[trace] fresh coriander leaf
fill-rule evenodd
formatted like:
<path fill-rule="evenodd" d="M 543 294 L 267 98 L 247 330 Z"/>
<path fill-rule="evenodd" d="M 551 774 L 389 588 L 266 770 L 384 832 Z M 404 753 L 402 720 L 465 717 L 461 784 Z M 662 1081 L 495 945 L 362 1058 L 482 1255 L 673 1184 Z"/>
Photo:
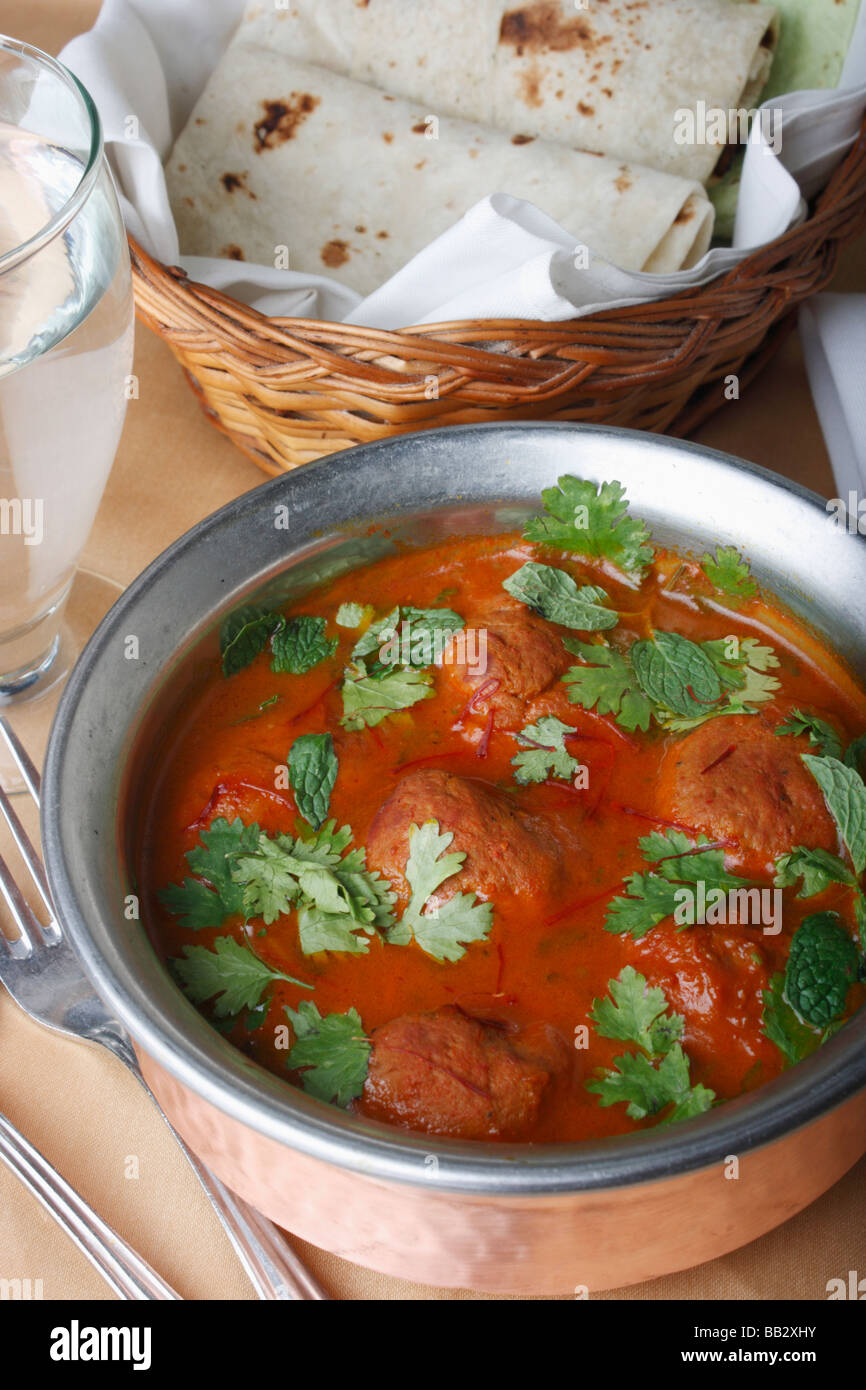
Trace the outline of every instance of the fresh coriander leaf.
<path fill-rule="evenodd" d="M 362 1094 L 367 1075 L 371 1045 L 364 1033 L 360 1016 L 355 1008 L 350 1008 L 345 1014 L 331 1013 L 323 1018 L 312 1001 L 302 1001 L 296 1010 L 285 1007 L 297 1040 L 287 1057 L 289 1067 L 300 1072 L 301 1085 L 305 1091 L 317 1098 L 344 1107 Z"/>
<path fill-rule="evenodd" d="M 862 772 L 866 758 L 866 733 L 863 733 L 849 744 L 844 756 L 844 764 L 862 775 Z"/>
<path fill-rule="evenodd" d="M 312 842 L 282 834 L 272 839 L 260 833 L 256 853 L 239 856 L 233 867 L 234 879 L 244 886 L 244 911 L 269 923 L 298 906 L 302 948 L 306 951 L 330 949 L 365 950 L 367 945 L 324 946 L 325 939 L 346 941 L 347 935 L 360 929 L 369 934 L 391 925 L 394 896 L 387 882 L 366 868 L 365 852 L 358 847 L 339 857 L 352 835 L 347 829 L 334 834 L 334 822 L 330 822 Z M 340 916 L 345 920 L 340 928 L 329 919 Z"/>
<path fill-rule="evenodd" d="M 654 1064 L 642 1053 L 627 1053 L 614 1059 L 614 1068 L 598 1081 L 588 1083 L 587 1089 L 599 1095 L 601 1106 L 607 1106 L 627 1101 L 626 1114 L 637 1121 L 658 1114 L 673 1104 L 673 1111 L 663 1122 L 670 1123 L 702 1113 L 711 1107 L 715 1098 L 715 1093 L 701 1085 L 691 1086 L 689 1062 L 679 1043 L 674 1043 L 658 1064 Z"/>
<path fill-rule="evenodd" d="M 626 896 L 616 896 L 610 904 L 605 918 L 605 931 L 617 934 L 629 933 L 636 940 L 644 936 L 647 932 L 674 913 L 678 905 L 678 886 L 657 875 L 637 872 L 625 878 Z"/>
<path fill-rule="evenodd" d="M 821 789 L 828 809 L 837 826 L 842 839 L 850 855 L 856 874 L 861 875 L 866 867 L 866 785 L 855 770 L 832 757 L 803 754 L 802 759 Z"/>
<path fill-rule="evenodd" d="M 839 736 L 830 724 L 813 714 L 808 714 L 799 709 L 794 709 L 786 720 L 775 729 L 776 736 L 790 736 L 808 735 L 809 742 L 819 755 L 827 755 L 839 760 L 842 756 L 842 745 Z"/>
<path fill-rule="evenodd" d="M 460 871 L 465 860 L 465 853 L 456 851 L 445 853 L 453 840 L 453 832 L 440 833 L 437 820 L 429 820 L 420 827 L 412 824 L 409 834 L 409 856 L 406 868 L 406 877 L 412 890 L 412 898 L 409 905 L 409 911 L 414 914 L 419 913 L 427 901 L 446 880 Z"/>
<path fill-rule="evenodd" d="M 571 780 L 580 768 L 580 762 L 568 753 L 565 744 L 565 737 L 575 735 L 576 730 L 553 716 L 542 716 L 537 723 L 528 725 L 515 736 L 523 746 L 511 761 L 516 770 L 515 779 L 520 785 L 542 782 L 551 777 Z"/>
<path fill-rule="evenodd" d="M 363 621 L 368 609 L 357 603 L 348 602 L 340 605 L 335 616 L 335 621 L 337 625 L 347 629 L 357 629 Z"/>
<path fill-rule="evenodd" d="M 312 833 L 303 829 L 294 843 L 292 850 L 296 858 L 317 863 L 335 865 L 352 842 L 352 832 L 350 826 L 344 826 L 337 830 L 336 821 L 332 819 L 316 832 Z"/>
<path fill-rule="evenodd" d="M 824 1039 L 824 1035 L 802 1022 L 784 997 L 785 974 L 778 972 L 770 978 L 769 989 L 762 991 L 763 1005 L 762 1025 L 765 1036 L 780 1050 L 788 1066 L 795 1064 L 814 1052 Z"/>
<path fill-rule="evenodd" d="M 503 581 L 503 589 L 549 621 L 582 631 L 594 631 L 613 628 L 618 622 L 618 614 L 606 605 L 607 595 L 603 589 L 588 585 L 580 587 L 570 575 L 558 568 L 529 561 Z"/>
<path fill-rule="evenodd" d="M 668 1111 L 660 1123 L 671 1123 L 700 1114 L 712 1106 L 715 1094 L 700 1084 L 691 1086 L 690 1065 L 680 1043 L 684 1028 L 682 1016 L 668 1012 L 667 999 L 661 989 L 648 986 L 646 978 L 627 965 L 618 978 L 608 981 L 609 998 L 595 999 L 590 1016 L 601 1036 L 632 1042 L 644 1050 L 615 1057 L 613 1069 L 604 1069 L 599 1079 L 587 1084 L 587 1090 L 599 1095 L 603 1107 L 625 1101 L 630 1118 L 641 1119 Z"/>
<path fill-rule="evenodd" d="M 737 700 L 732 701 L 729 713 L 752 712 L 752 707 L 770 700 L 780 688 L 780 683 L 776 677 L 767 674 L 766 668 L 757 667 L 750 659 L 743 668 L 744 683 L 740 690 Z M 778 659 L 774 655 L 771 664 L 774 668 L 780 666 Z"/>
<path fill-rule="evenodd" d="M 667 1013 L 668 1003 L 663 991 L 657 987 L 649 987 L 646 978 L 630 966 L 625 966 L 618 978 L 610 980 L 608 986 L 609 996 L 594 1000 L 589 1016 L 600 1036 L 635 1043 L 651 1056 L 661 1056 L 668 1052 L 672 1044 L 682 1038 L 684 1022 L 681 1016 Z"/>
<path fill-rule="evenodd" d="M 239 1014 L 242 1009 L 258 1008 L 265 986 L 279 979 L 312 990 L 313 986 L 273 969 L 260 960 L 249 947 L 229 936 L 215 937 L 212 950 L 203 946 L 184 946 L 184 959 L 178 958 L 171 961 L 172 971 L 186 994 L 197 1005 L 215 997 L 213 1009 L 216 1017 L 221 1018 Z"/>
<path fill-rule="evenodd" d="M 769 669 L 779 668 L 780 662 L 773 648 L 762 644 L 753 638 L 745 638 L 739 643 L 740 655 L 740 661 L 747 667 L 751 667 L 755 672 L 766 673 Z"/>
<path fill-rule="evenodd" d="M 491 927 L 493 909 L 490 903 L 477 901 L 475 893 L 460 893 L 435 908 L 421 913 L 411 919 L 412 932 L 419 947 L 438 961 L 454 961 L 463 958 L 466 945 L 487 938 Z"/>
<path fill-rule="evenodd" d="M 220 645 L 223 675 L 231 676 L 248 666 L 265 647 L 269 637 L 279 631 L 285 620 L 281 615 L 258 605 L 245 605 L 231 612 L 223 622 L 220 634 Z"/>
<path fill-rule="evenodd" d="M 298 809 L 314 830 L 318 830 L 327 817 L 331 792 L 335 783 L 339 766 L 331 734 L 302 734 L 292 743 L 288 760 L 288 773 Z"/>
<path fill-rule="evenodd" d="M 465 859 L 464 852 L 445 853 L 454 838 L 452 832 L 440 833 L 438 822 L 432 819 L 419 827 L 413 824 L 409 832 L 409 855 L 405 873 L 411 889 L 410 901 L 399 923 L 387 934 L 391 944 L 408 944 L 407 929 L 422 949 L 439 961 L 456 961 L 464 956 L 466 944 L 487 937 L 492 923 L 492 904 L 478 901 L 475 893 L 461 893 L 434 907 L 424 907 L 442 883 L 459 871 Z"/>
<path fill-rule="evenodd" d="M 299 616 L 287 620 L 271 639 L 272 658 L 271 669 L 276 673 L 303 674 L 334 654 L 338 644 L 337 639 L 328 639 L 325 634 L 325 621 L 322 617 Z"/>
<path fill-rule="evenodd" d="M 715 558 L 709 553 L 702 558 L 701 568 L 714 587 L 736 598 L 742 599 L 752 597 L 757 591 L 757 585 L 751 576 L 748 564 L 734 547 L 716 547 Z"/>
<path fill-rule="evenodd" d="M 559 478 L 557 486 L 546 489 L 541 493 L 546 514 L 529 520 L 524 533 L 527 539 L 537 543 L 553 545 L 575 553 L 607 558 L 623 571 L 640 579 L 653 559 L 648 530 L 644 523 L 626 515 L 628 508 L 624 489 L 618 481 L 605 482 L 598 486 L 589 481 L 566 475 Z"/>
<path fill-rule="evenodd" d="M 786 968 L 784 995 L 801 1020 L 816 1027 L 825 1027 L 843 1015 L 850 985 L 857 980 L 859 961 L 856 945 L 841 924 L 837 913 L 823 912 L 806 917 L 792 937 Z"/>
<path fill-rule="evenodd" d="M 701 834 L 693 844 L 683 832 L 671 829 L 665 832 L 653 831 L 638 841 L 645 859 L 656 865 L 656 872 L 673 882 L 692 884 L 704 882 L 708 891 L 714 888 L 738 888 L 747 886 L 749 881 L 731 873 L 725 867 L 723 849 L 717 848 L 697 851 L 697 847 L 711 843 Z"/>
<path fill-rule="evenodd" d="M 237 817 L 231 823 L 219 816 L 213 820 L 208 828 L 200 832 L 200 844 L 185 855 L 190 868 L 203 882 L 187 878 L 182 887 L 173 885 L 159 893 L 161 900 L 172 913 L 180 916 L 182 926 L 193 929 L 221 926 L 227 917 L 243 911 L 243 894 L 232 878 L 232 866 L 239 855 L 256 847 L 260 831 L 257 824 L 247 826 Z"/>
<path fill-rule="evenodd" d="M 221 926 L 229 914 L 222 898 L 205 883 L 199 880 L 186 877 L 181 885 L 171 885 L 159 892 L 159 899 L 171 913 L 179 917 L 181 926 L 188 929 L 197 930 Z"/>
<path fill-rule="evenodd" d="M 363 662 L 358 661 L 349 668 L 342 686 L 343 706 L 344 713 L 341 722 L 345 728 L 352 730 L 375 726 L 394 711 L 410 708 L 421 700 L 430 698 L 434 695 L 431 672 L 412 668 L 395 670 L 379 676 L 368 676 Z"/>
<path fill-rule="evenodd" d="M 629 654 L 638 682 L 644 694 L 653 705 L 660 706 L 676 715 L 688 717 L 706 713 L 709 707 L 718 705 L 723 699 L 722 685 L 713 664 L 700 646 L 677 633 L 657 632 L 652 640 L 641 640 L 633 644 Z"/>
<path fill-rule="evenodd" d="M 298 910 L 298 927 L 301 949 L 307 956 L 326 951 L 340 951 L 352 954 L 366 954 L 369 948 L 369 938 L 358 931 L 358 923 L 353 917 L 345 913 L 326 913 L 315 907 L 301 906 Z"/>
<path fill-rule="evenodd" d="M 697 919 L 697 901 L 694 892 L 690 899 L 682 892 L 683 888 L 702 882 L 706 899 L 715 890 L 725 891 L 748 887 L 750 882 L 731 873 L 725 868 L 723 849 L 697 850 L 681 831 L 669 830 L 663 834 L 655 830 L 639 841 L 645 860 L 656 865 L 654 873 L 633 873 L 625 879 L 626 895 L 614 898 L 609 906 L 605 922 L 605 930 L 618 934 L 628 932 L 637 940 L 666 918 L 675 915 L 678 927 L 693 925 Z M 710 844 L 702 835 L 696 845 Z"/>
<path fill-rule="evenodd" d="M 243 911 L 247 919 L 261 918 L 267 926 L 271 924 L 280 916 L 289 913 L 299 897 L 300 889 L 296 864 L 281 842 L 282 837 L 273 840 L 261 832 L 255 850 L 238 856 L 232 867 L 234 882 L 241 887 Z"/>
<path fill-rule="evenodd" d="M 621 727 L 631 731 L 648 729 L 652 712 L 652 706 L 640 689 L 629 659 L 605 643 L 589 644 L 572 639 L 563 639 L 567 650 L 580 657 L 583 664 L 572 666 L 562 679 L 568 687 L 568 699 L 586 709 L 596 708 L 599 714 L 612 714 Z"/>
<path fill-rule="evenodd" d="M 811 897 L 823 891 L 832 883 L 839 883 L 857 887 L 857 881 L 854 875 L 839 857 L 821 848 L 810 849 L 799 845 L 789 853 L 781 856 L 776 860 L 774 884 L 778 888 L 793 887 L 802 879 L 802 886 L 797 896 L 802 899 Z"/>

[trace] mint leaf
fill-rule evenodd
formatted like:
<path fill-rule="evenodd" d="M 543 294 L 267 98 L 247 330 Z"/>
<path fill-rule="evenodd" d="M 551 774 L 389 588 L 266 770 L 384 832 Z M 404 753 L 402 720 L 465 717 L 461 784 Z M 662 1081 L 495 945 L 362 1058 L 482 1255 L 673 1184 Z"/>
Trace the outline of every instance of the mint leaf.
<path fill-rule="evenodd" d="M 838 760 L 842 758 L 842 748 L 841 741 L 834 728 L 830 724 L 813 714 L 806 713 L 800 709 L 794 709 L 786 720 L 775 729 L 776 736 L 789 736 L 807 735 L 811 746 L 815 748 L 818 754 L 830 756 Z"/>
<path fill-rule="evenodd" d="M 649 531 L 645 524 L 626 515 L 628 508 L 625 490 L 617 480 L 598 485 L 566 474 L 558 479 L 557 485 L 541 492 L 546 514 L 529 520 L 524 532 L 526 539 L 537 543 L 554 545 L 577 554 L 607 558 L 626 573 L 641 578 L 653 559 L 653 551 L 649 543 Z"/>
<path fill-rule="evenodd" d="M 271 639 L 272 658 L 271 669 L 276 673 L 303 674 L 334 654 L 338 644 L 337 639 L 328 639 L 325 634 L 325 621 L 322 617 L 299 616 L 287 620 Z"/>
<path fill-rule="evenodd" d="M 300 1081 L 304 1090 L 318 1099 L 344 1107 L 362 1094 L 367 1075 L 371 1045 L 364 1032 L 360 1016 L 355 1008 L 350 1008 L 345 1014 L 331 1013 L 323 1018 L 312 1001 L 302 1001 L 296 1010 L 285 1007 L 297 1040 L 287 1057 L 289 1068 L 300 1071 Z"/>
<path fill-rule="evenodd" d="M 740 599 L 752 597 L 757 591 L 757 585 L 751 576 L 748 564 L 734 547 L 717 547 L 714 558 L 710 553 L 704 556 L 701 563 L 702 570 L 714 587 L 731 596 Z"/>
<path fill-rule="evenodd" d="M 608 982 L 609 997 L 594 1000 L 590 1016 L 600 1036 L 635 1043 L 652 1056 L 661 1056 L 668 1052 L 672 1044 L 682 1038 L 684 1022 L 681 1016 L 667 1013 L 668 1003 L 663 991 L 657 987 L 649 987 L 646 978 L 630 966 L 625 966 L 618 977 Z"/>
<path fill-rule="evenodd" d="M 575 735 L 576 730 L 553 716 L 542 716 L 537 723 L 527 725 L 515 737 L 524 745 L 511 761 L 515 769 L 515 780 L 521 785 L 542 782 L 551 777 L 571 780 L 580 768 L 580 762 L 568 753 L 565 744 L 565 737 Z"/>
<path fill-rule="evenodd" d="M 243 891 L 232 879 L 232 864 L 240 854 L 254 848 L 258 844 L 259 828 L 256 824 L 247 826 L 237 817 L 231 823 L 219 816 L 213 820 L 208 828 L 200 831 L 200 844 L 186 854 L 187 863 L 198 879 L 185 878 L 182 888 L 173 884 L 157 895 L 169 911 L 179 916 L 182 927 L 196 930 L 221 926 L 227 917 L 243 911 Z"/>
<path fill-rule="evenodd" d="M 444 882 L 460 870 L 466 857 L 464 852 L 445 853 L 453 840 L 452 832 L 440 833 L 438 822 L 432 819 L 419 827 L 413 824 L 409 832 L 409 856 L 405 872 L 411 889 L 410 901 L 397 927 L 387 934 L 391 944 L 406 944 L 413 937 L 422 949 L 439 961 L 456 961 L 464 956 L 466 944 L 487 937 L 492 923 L 492 904 L 478 901 L 475 893 L 463 893 L 453 896 L 440 906 L 424 909 L 429 899 Z"/>
<path fill-rule="evenodd" d="M 572 639 L 564 639 L 564 644 L 568 651 L 580 657 L 584 664 L 571 667 L 563 677 L 570 701 L 586 709 L 597 709 L 599 714 L 612 714 L 621 727 L 631 731 L 648 729 L 652 712 L 652 706 L 640 689 L 629 659 L 605 643 L 589 644 Z"/>
<path fill-rule="evenodd" d="M 713 718 L 725 715 L 754 713 L 754 707 L 772 698 L 779 687 L 778 679 L 766 673 L 771 669 L 779 666 L 779 661 L 772 649 L 761 645 L 754 639 L 736 640 L 736 655 L 729 655 L 731 639 L 723 638 L 697 644 L 712 666 L 724 692 L 731 692 L 728 698 L 705 707 L 698 702 L 693 707 L 692 715 L 679 715 L 658 704 L 654 710 L 655 719 L 664 728 L 672 732 L 689 731 Z"/>
<path fill-rule="evenodd" d="M 242 1009 L 256 1009 L 267 984 L 280 980 L 311 990 L 313 986 L 269 967 L 255 955 L 251 949 L 228 935 L 214 939 L 213 950 L 203 946 L 184 946 L 184 959 L 176 958 L 170 962 L 172 972 L 192 1002 L 199 1004 L 215 997 L 213 1010 L 217 1019 L 239 1014 Z"/>
<path fill-rule="evenodd" d="M 802 1022 L 784 997 L 785 975 L 779 971 L 770 978 L 769 989 L 762 992 L 763 1006 L 762 1026 L 765 1036 L 780 1050 L 788 1066 L 795 1064 L 814 1052 L 824 1039 L 824 1035 Z"/>
<path fill-rule="evenodd" d="M 362 659 L 378 651 L 386 641 L 392 640 L 398 630 L 401 619 L 399 605 L 380 618 L 373 621 L 357 641 L 352 650 L 350 659 L 352 663 L 362 663 Z"/>
<path fill-rule="evenodd" d="M 228 677 L 248 666 L 265 647 L 269 637 L 281 628 L 285 620 L 281 615 L 258 605 L 244 605 L 228 615 L 222 625 L 220 635 L 221 658 L 223 674 Z"/>
<path fill-rule="evenodd" d="M 432 674 L 425 670 L 399 668 L 379 676 L 368 676 L 364 663 L 358 660 L 347 671 L 342 687 L 344 713 L 341 722 L 346 729 L 354 730 L 377 725 L 392 712 L 409 708 L 421 700 L 433 697 Z"/>
<path fill-rule="evenodd" d="M 302 735 L 295 739 L 290 749 L 288 761 L 289 780 L 293 790 L 298 809 L 314 830 L 318 830 L 327 817 L 331 792 L 336 780 L 339 764 L 335 753 L 331 733 Z"/>
<path fill-rule="evenodd" d="M 452 610 L 445 607 L 422 609 L 412 606 L 401 608 L 397 607 L 372 623 L 358 640 L 351 654 L 351 662 L 363 664 L 365 657 L 375 656 L 369 673 L 376 677 L 393 671 L 395 667 L 422 668 L 434 663 L 452 635 L 465 627 L 463 618 Z"/>
<path fill-rule="evenodd" d="M 849 986 L 856 981 L 859 967 L 859 958 L 856 946 L 841 924 L 837 913 L 823 912 L 806 917 L 792 938 L 785 974 L 784 997 L 804 1023 L 824 1028 L 844 1014 Z"/>
<path fill-rule="evenodd" d="M 803 754 L 802 759 L 821 789 L 829 812 L 836 824 L 842 839 L 850 855 L 856 874 L 861 875 L 866 867 L 866 785 L 855 770 L 832 757 Z"/>
<path fill-rule="evenodd" d="M 602 588 L 587 585 L 580 588 L 570 575 L 558 568 L 529 561 L 503 581 L 503 589 L 549 621 L 568 627 L 585 631 L 608 629 L 617 624 L 618 615 L 606 605 L 607 595 Z"/>
<path fill-rule="evenodd" d="M 452 635 L 464 629 L 465 625 L 464 619 L 454 611 L 445 607 L 422 609 L 410 606 L 402 608 L 402 621 L 405 625 L 405 644 L 408 648 L 409 664 L 413 666 L 428 666 L 436 661 Z"/>
<path fill-rule="evenodd" d="M 653 705 L 661 706 L 677 715 L 688 717 L 705 714 L 709 707 L 719 704 L 723 697 L 721 682 L 713 664 L 700 646 L 676 633 L 658 631 L 651 640 L 641 640 L 633 644 L 629 654 L 632 666 L 643 693 Z"/>
<path fill-rule="evenodd" d="M 819 848 L 814 849 L 799 846 L 776 860 L 774 885 L 781 888 L 794 887 L 802 878 L 802 886 L 797 896 L 802 899 L 811 897 L 823 891 L 832 883 L 840 883 L 856 887 L 858 882 L 853 874 L 838 856 Z"/>

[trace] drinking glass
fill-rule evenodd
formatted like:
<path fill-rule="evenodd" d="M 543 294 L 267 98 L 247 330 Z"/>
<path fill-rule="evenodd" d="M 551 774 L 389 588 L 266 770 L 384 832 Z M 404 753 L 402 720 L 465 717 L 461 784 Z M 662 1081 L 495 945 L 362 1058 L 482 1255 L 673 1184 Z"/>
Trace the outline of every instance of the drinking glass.
<path fill-rule="evenodd" d="M 89 96 L 75 77 L 52 58 L 28 45 L 0 36 L 0 713 L 11 718 L 57 691 L 81 644 L 119 590 L 109 581 L 77 568 L 115 457 L 131 382 L 133 307 L 129 259 L 123 223 L 103 149 L 99 117 Z M 0 761 L 0 783 L 13 790 L 11 770 Z"/>

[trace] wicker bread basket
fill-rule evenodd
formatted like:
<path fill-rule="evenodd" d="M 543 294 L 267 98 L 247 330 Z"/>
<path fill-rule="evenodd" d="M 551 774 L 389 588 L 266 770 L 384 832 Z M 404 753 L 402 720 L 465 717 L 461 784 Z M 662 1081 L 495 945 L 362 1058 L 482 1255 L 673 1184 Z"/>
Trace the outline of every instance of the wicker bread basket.
<path fill-rule="evenodd" d="M 855 236 L 866 220 L 866 123 L 856 143 L 812 208 L 808 220 L 707 285 L 664 300 L 556 323 L 528 320 L 462 321 L 391 331 L 299 318 L 269 318 L 153 260 L 132 240 L 131 248 L 138 315 L 172 348 L 209 418 L 266 472 L 276 474 L 331 452 L 396 433 L 465 422 L 539 418 L 616 424 L 683 435 L 723 403 L 726 376 L 737 374 L 741 389 L 755 376 L 793 322 L 794 307 L 830 281 L 841 247 Z"/>

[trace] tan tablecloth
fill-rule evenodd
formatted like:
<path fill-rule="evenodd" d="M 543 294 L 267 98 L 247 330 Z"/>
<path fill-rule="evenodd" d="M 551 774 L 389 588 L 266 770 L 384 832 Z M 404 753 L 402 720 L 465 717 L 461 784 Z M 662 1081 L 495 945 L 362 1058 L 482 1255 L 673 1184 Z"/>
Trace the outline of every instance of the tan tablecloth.
<path fill-rule="evenodd" d="M 100 1212 L 188 1298 L 249 1299 L 253 1294 L 205 1199 L 158 1117 L 121 1066 L 98 1050 L 61 1040 L 28 1020 L 5 995 L 0 995 L 0 1107 Z M 140 380 L 140 399 L 131 402 L 118 458 L 84 557 L 84 564 L 124 585 L 173 540 L 202 517 L 262 480 L 262 474 L 206 422 L 167 349 L 146 330 L 139 328 L 135 368 Z M 866 1159 L 829 1193 L 786 1225 L 740 1251 L 696 1269 L 598 1297 L 703 1299 L 824 1298 L 827 1281 L 855 1269 L 866 1275 Z M 830 495 L 832 478 L 795 338 L 740 402 L 728 402 L 698 436 L 700 441 L 753 460 Z M 45 1298 L 111 1298 L 92 1268 L 14 1178 L 0 1164 L 0 1278 L 42 1279 Z M 92 26 L 99 0 L 0 0 L 0 30 L 56 53 L 71 36 Z M 405 1299 L 482 1298 L 486 1295 L 415 1286 L 371 1273 L 297 1242 L 312 1268 L 335 1297 Z M 848 251 L 833 288 L 866 290 L 863 242 Z M 125 1177 L 131 1154 L 138 1158 L 138 1178 Z"/>

